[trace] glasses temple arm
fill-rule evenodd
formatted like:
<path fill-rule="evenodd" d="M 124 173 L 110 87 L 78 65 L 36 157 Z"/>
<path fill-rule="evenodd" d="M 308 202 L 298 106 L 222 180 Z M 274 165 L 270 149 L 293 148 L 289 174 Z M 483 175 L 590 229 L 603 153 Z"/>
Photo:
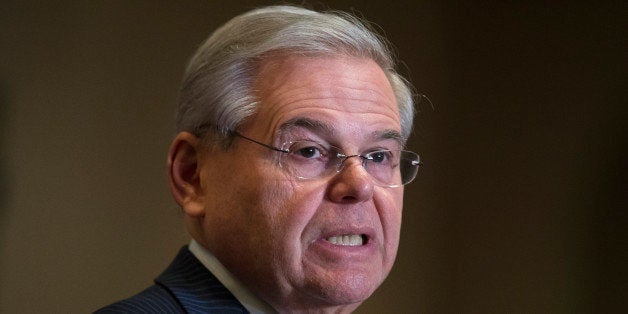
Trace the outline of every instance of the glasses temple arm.
<path fill-rule="evenodd" d="M 289 153 L 289 150 L 287 149 L 283 149 L 272 146 L 258 141 L 247 137 L 243 135 L 236 131 L 232 131 L 230 132 L 237 136 L 252 142 L 270 149 L 273 150 L 285 153 Z"/>

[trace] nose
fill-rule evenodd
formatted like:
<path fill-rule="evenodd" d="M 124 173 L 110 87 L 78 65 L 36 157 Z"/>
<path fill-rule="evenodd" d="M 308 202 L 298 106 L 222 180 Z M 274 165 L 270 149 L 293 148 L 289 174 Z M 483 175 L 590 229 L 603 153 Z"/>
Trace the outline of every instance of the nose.
<path fill-rule="evenodd" d="M 369 174 L 363 166 L 363 159 L 356 155 L 353 156 L 347 156 L 340 165 L 340 171 L 330 179 L 327 193 L 330 200 L 339 203 L 358 203 L 366 201 L 372 198 L 373 194 L 374 184 Z"/>

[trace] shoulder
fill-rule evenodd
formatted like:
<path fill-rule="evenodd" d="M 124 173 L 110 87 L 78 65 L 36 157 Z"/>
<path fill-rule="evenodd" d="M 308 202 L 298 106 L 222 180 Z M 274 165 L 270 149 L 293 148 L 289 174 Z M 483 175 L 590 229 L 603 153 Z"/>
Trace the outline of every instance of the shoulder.
<path fill-rule="evenodd" d="M 185 313 L 185 312 L 179 303 L 170 293 L 167 289 L 158 285 L 154 285 L 129 298 L 120 301 L 100 309 L 94 312 L 98 314 L 113 313 Z"/>
<path fill-rule="evenodd" d="M 147 289 L 127 299 L 120 301 L 96 311 L 96 313 L 205 313 L 211 312 L 216 313 L 248 313 L 241 303 L 220 282 L 211 272 L 207 270 L 195 256 L 190 252 L 186 246 L 181 249 L 175 259 L 161 275 L 155 280 L 155 284 Z"/>

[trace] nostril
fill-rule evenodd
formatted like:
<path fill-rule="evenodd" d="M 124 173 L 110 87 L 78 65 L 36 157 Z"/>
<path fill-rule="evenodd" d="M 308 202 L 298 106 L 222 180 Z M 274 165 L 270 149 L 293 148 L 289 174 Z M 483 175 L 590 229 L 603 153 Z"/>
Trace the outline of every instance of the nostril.
<path fill-rule="evenodd" d="M 343 202 L 344 203 L 352 203 L 356 201 L 358 199 L 354 196 L 348 195 L 342 198 Z"/>

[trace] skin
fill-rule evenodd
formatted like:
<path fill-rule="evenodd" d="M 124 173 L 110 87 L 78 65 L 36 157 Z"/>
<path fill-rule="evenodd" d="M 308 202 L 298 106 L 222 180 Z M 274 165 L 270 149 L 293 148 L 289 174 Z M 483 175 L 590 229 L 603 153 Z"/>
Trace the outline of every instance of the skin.
<path fill-rule="evenodd" d="M 330 177 L 312 180 L 297 179 L 278 164 L 279 153 L 249 141 L 237 138 L 229 150 L 209 149 L 190 133 L 182 132 L 174 139 L 169 155 L 170 183 L 174 197 L 184 210 L 188 229 L 194 239 L 210 251 L 242 282 L 256 295 L 280 312 L 350 312 L 368 298 L 387 276 L 393 265 L 398 247 L 402 210 L 403 187 L 388 188 L 375 185 L 357 157 L 346 160 L 343 170 Z M 397 139 L 382 135 L 400 133 L 400 121 L 396 101 L 390 84 L 380 67 L 371 60 L 348 57 L 299 57 L 269 59 L 262 63 L 255 89 L 261 102 L 258 112 L 238 130 L 242 134 L 276 147 L 289 140 L 311 139 L 324 144 L 340 147 L 346 154 L 361 154 L 377 148 L 401 145 Z M 361 246 L 342 246 L 332 244 L 326 240 L 331 235 L 362 234 L 367 241 Z M 312 124 L 292 123 L 305 120 L 316 122 Z"/>

